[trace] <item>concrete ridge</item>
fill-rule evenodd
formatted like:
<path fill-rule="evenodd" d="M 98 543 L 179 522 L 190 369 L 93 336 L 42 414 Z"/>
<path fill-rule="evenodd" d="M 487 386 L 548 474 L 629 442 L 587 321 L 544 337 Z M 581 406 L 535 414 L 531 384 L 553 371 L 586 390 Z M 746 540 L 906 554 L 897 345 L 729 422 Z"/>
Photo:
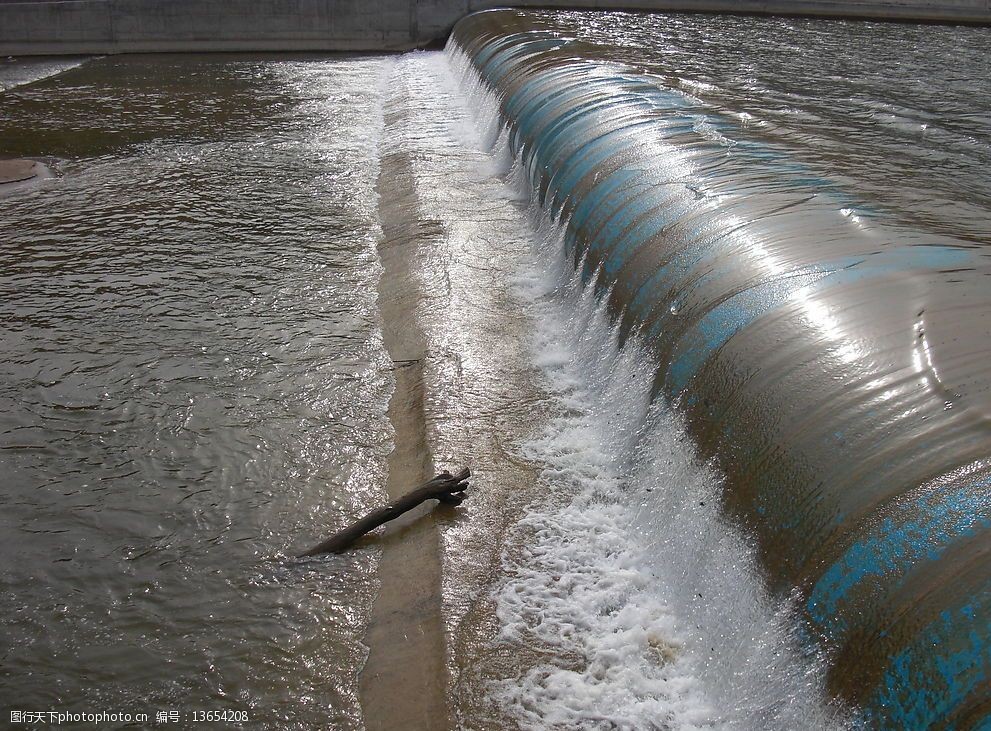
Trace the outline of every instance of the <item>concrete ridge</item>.
<path fill-rule="evenodd" d="M 458 20 L 473 12 L 500 7 L 770 14 L 827 17 L 844 17 L 953 23 L 991 24 L 991 0 L 508 0 L 298 0 L 3 0 L 0 4 L 0 55 L 61 55 L 159 52 L 248 51 L 398 51 L 421 47 L 445 38 Z"/>
<path fill-rule="evenodd" d="M 360 677 L 360 700 L 367 731 L 385 731 L 402 728 L 411 731 L 437 731 L 450 728 L 446 695 L 445 640 L 441 593 L 442 569 L 435 502 L 429 501 L 389 524 L 382 533 L 382 553 L 377 572 L 382 586 L 373 605 L 365 641 L 370 651 Z M 419 247 L 428 245 L 437 234 L 437 225 L 422 216 L 409 155 L 401 151 L 383 150 L 378 180 L 379 210 L 383 234 L 377 249 L 383 268 L 378 290 L 378 303 L 382 321 L 383 342 L 394 363 L 395 387 L 387 410 L 394 432 L 394 447 L 388 459 L 387 493 L 392 501 L 436 474 L 427 433 L 423 364 L 427 353 L 427 339 L 417 314 L 422 293 L 413 272 Z M 385 104 L 385 132 L 403 118 L 406 101 L 400 88 Z"/>

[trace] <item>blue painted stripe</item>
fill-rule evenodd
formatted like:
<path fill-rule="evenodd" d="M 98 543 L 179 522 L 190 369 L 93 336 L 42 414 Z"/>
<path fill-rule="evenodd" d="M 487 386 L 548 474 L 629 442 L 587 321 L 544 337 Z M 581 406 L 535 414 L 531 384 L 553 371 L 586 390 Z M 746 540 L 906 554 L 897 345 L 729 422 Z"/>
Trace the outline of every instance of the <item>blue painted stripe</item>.
<path fill-rule="evenodd" d="M 680 393 L 708 359 L 734 335 L 762 315 L 787 301 L 797 290 L 807 288 L 807 292 L 814 293 L 824 288 L 852 284 L 902 271 L 921 271 L 964 266 L 973 261 L 973 255 L 969 250 L 943 246 L 896 247 L 858 260 L 843 259 L 809 268 L 807 278 L 798 272 L 770 280 L 726 300 L 709 311 L 696 326 L 683 336 L 676 349 L 676 354 L 668 372 L 668 386 L 672 394 Z M 663 328 L 663 323 L 657 323 L 653 329 Z"/>
<path fill-rule="evenodd" d="M 883 587 L 890 590 L 902 585 L 908 571 L 921 563 L 936 561 L 955 542 L 991 528 L 991 474 L 975 478 L 965 477 L 957 488 L 951 489 L 944 485 L 929 489 L 920 498 L 895 506 L 896 511 L 870 530 L 866 536 L 849 547 L 842 557 L 825 571 L 813 588 L 806 605 L 809 617 L 828 636 L 838 640 L 848 629 L 844 610 L 851 592 L 866 583 L 873 590 Z"/>
<path fill-rule="evenodd" d="M 951 716 L 973 691 L 991 681 L 991 625 L 987 619 L 991 614 L 991 584 L 985 584 L 972 598 L 962 605 L 944 610 L 937 619 L 921 631 L 913 643 L 893 656 L 880 684 L 865 707 L 861 720 L 862 725 L 874 729 L 924 729 Z"/>
<path fill-rule="evenodd" d="M 667 385 L 673 395 L 683 392 L 689 381 L 707 361 L 714 354 L 737 333 L 762 315 L 787 301 L 797 292 L 807 288 L 828 276 L 830 272 L 826 266 L 816 266 L 794 274 L 758 284 L 727 299 L 711 310 L 679 340 L 667 374 Z"/>

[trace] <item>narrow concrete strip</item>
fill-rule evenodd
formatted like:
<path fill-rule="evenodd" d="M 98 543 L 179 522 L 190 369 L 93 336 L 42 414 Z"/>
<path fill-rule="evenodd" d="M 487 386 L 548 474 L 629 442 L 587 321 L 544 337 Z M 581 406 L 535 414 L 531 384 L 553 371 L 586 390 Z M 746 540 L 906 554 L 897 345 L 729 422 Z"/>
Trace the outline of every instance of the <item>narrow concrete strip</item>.
<path fill-rule="evenodd" d="M 28 159 L 9 159 L 0 161 L 0 197 L 16 191 L 37 186 L 41 181 L 54 177 L 52 171 L 43 163 Z"/>
<path fill-rule="evenodd" d="M 366 642 L 370 653 L 360 680 L 361 703 L 367 730 L 435 731 L 449 728 L 446 688 L 445 640 L 441 609 L 441 566 L 437 525 L 431 501 L 392 523 L 385 536 L 379 570 L 381 589 L 373 607 Z M 393 453 L 389 456 L 387 492 L 394 499 L 434 474 L 425 421 L 423 367 L 426 341 L 416 314 L 421 294 L 411 270 L 419 245 L 431 236 L 430 224 L 421 220 L 408 157 L 396 153 L 383 156 L 378 186 L 383 235 L 379 250 L 384 271 L 379 285 L 379 306 L 383 322 L 383 342 L 395 364 L 395 388 L 388 412 L 395 432 Z"/>
<path fill-rule="evenodd" d="M 0 2 L 0 56 L 179 52 L 318 51 L 398 51 L 420 47 L 446 37 L 456 22 L 470 13 L 498 7 L 644 11 L 651 12 L 720 12 L 863 18 L 986 24 L 991 23 L 991 9 L 986 0 L 431 0 L 229 0 L 92 0 L 73 2 Z"/>
<path fill-rule="evenodd" d="M 0 185 L 24 181 L 29 180 L 37 176 L 39 167 L 35 161 L 23 159 L 13 159 L 11 160 L 0 160 Z"/>

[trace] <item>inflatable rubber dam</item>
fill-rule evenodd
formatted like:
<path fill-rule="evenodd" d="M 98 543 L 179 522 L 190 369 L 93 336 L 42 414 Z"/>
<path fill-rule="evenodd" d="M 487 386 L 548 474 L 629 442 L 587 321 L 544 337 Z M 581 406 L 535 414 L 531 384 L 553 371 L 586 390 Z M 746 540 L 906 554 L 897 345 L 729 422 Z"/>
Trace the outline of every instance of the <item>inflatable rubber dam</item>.
<path fill-rule="evenodd" d="M 778 144 L 740 133 L 741 117 L 704 104 L 655 73 L 614 58 L 606 46 L 579 41 L 552 18 L 512 11 L 488 11 L 460 20 L 447 47 L 464 79 L 496 103 L 513 151 L 539 204 L 564 227 L 566 254 L 604 300 L 623 340 L 637 339 L 657 365 L 654 391 L 682 412 L 702 460 L 712 460 L 725 477 L 724 512 L 755 537 L 770 592 L 799 601 L 804 644 L 829 658 L 831 690 L 862 709 L 861 721 L 871 728 L 991 728 L 991 326 L 991 258 L 986 239 L 949 235 L 904 225 L 805 165 Z"/>

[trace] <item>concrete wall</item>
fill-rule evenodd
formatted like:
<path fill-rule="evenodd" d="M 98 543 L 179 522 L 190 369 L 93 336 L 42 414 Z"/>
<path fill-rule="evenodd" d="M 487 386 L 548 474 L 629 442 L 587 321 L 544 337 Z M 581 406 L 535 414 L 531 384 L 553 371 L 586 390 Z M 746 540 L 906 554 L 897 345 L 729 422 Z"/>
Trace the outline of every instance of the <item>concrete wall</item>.
<path fill-rule="evenodd" d="M 446 36 L 456 21 L 470 12 L 497 7 L 558 7 L 604 9 L 709 11 L 867 17 L 991 23 L 991 0 L 505 0 L 177 0 L 83 0 L 10 2 L 0 0 L 0 55 L 87 54 L 181 51 L 257 51 L 400 50 L 424 45 Z"/>

